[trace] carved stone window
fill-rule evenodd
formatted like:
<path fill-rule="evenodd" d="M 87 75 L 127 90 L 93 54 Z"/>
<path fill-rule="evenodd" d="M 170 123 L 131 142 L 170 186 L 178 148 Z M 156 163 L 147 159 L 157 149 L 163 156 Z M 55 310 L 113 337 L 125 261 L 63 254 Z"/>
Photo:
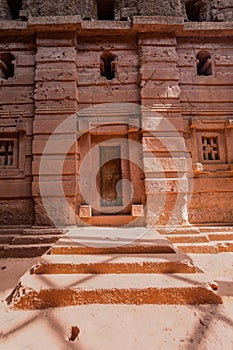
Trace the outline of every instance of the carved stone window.
<path fill-rule="evenodd" d="M 0 78 L 8 80 L 7 79 L 14 76 L 14 63 L 15 57 L 10 53 L 0 53 Z"/>
<path fill-rule="evenodd" d="M 197 63 L 197 75 L 209 76 L 213 74 L 212 69 L 212 65 L 211 56 L 209 52 L 205 50 L 202 50 L 197 53 L 196 58 L 198 62 Z"/>
<path fill-rule="evenodd" d="M 23 123 L 20 119 L 16 124 L 0 124 L 0 178 L 19 177 L 25 177 L 25 154 L 26 134 L 26 130 Z"/>
<path fill-rule="evenodd" d="M 17 160 L 17 158 L 15 157 L 17 146 L 17 139 L 11 138 L 0 138 L 0 167 L 3 167 L 10 168 L 14 166 Z"/>
<path fill-rule="evenodd" d="M 207 130 L 201 129 L 203 130 L 196 130 L 196 137 L 198 157 L 198 161 L 202 163 L 202 164 L 206 164 L 213 165 L 216 170 L 215 164 L 221 164 L 225 165 L 227 161 L 226 146 L 226 138 L 224 129 L 220 130 Z M 211 128 L 211 125 L 208 126 Z"/>
<path fill-rule="evenodd" d="M 114 13 L 115 1 L 113 0 L 97 0 L 97 6 L 98 20 L 114 20 Z"/>
<path fill-rule="evenodd" d="M 101 55 L 100 60 L 100 75 L 104 77 L 109 80 L 112 80 L 114 77 L 115 79 L 116 61 L 116 56 L 111 53 L 112 52 L 106 51 Z"/>
<path fill-rule="evenodd" d="M 233 125 L 231 125 L 230 120 L 201 120 L 198 118 L 193 118 L 190 127 L 192 147 L 192 156 L 194 167 L 194 171 L 224 171 L 232 169 L 233 157 L 232 149 L 233 145 Z"/>
<path fill-rule="evenodd" d="M 218 160 L 220 159 L 219 148 L 218 136 L 213 136 L 209 137 L 205 136 L 202 136 L 202 141 L 203 155 L 203 159 L 206 161 L 213 161 Z"/>

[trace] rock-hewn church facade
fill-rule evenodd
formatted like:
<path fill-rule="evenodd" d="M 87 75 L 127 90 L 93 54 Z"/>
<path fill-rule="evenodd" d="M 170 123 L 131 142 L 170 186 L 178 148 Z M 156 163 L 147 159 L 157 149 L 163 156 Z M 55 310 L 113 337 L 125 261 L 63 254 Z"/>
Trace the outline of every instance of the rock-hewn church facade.
<path fill-rule="evenodd" d="M 170 225 L 211 224 L 220 225 L 233 223 L 233 110 L 232 105 L 233 57 L 233 4 L 231 0 L 165 0 L 161 1 L 79 0 L 56 1 L 32 0 L 13 1 L 0 0 L 0 226 L 48 226 L 53 224 L 46 209 L 41 193 L 41 182 L 44 189 L 61 226 L 71 226 L 84 222 L 95 225 L 108 224 L 108 220 L 114 224 L 119 220 L 125 225 L 134 218 L 142 225 Z M 87 201 L 80 191 L 80 183 L 85 182 L 80 176 L 82 159 L 93 149 L 95 161 L 99 164 L 95 185 L 100 197 L 98 201 L 89 195 Z M 44 169 L 41 175 L 41 163 L 46 145 L 59 126 L 72 115 L 76 117 L 68 128 L 63 129 L 51 152 L 44 161 Z M 90 159 L 83 178 L 95 172 Z M 68 139 L 76 139 L 66 151 L 60 146 Z M 130 149 L 130 143 L 139 145 L 135 156 Z M 66 205 L 59 191 L 61 176 Z M 85 192 L 92 192 L 90 178 Z M 61 174 L 57 164 L 62 158 L 63 164 Z M 131 193 L 125 179 L 135 188 Z M 119 180 L 121 185 L 116 190 Z"/>

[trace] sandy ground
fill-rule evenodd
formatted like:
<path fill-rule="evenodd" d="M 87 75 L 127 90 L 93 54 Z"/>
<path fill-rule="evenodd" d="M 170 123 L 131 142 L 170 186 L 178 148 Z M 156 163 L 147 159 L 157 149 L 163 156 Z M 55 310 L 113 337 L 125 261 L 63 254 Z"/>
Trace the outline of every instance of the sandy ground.
<path fill-rule="evenodd" d="M 59 350 L 73 349 L 86 350 L 156 350 L 160 349 L 167 350 L 179 349 L 192 350 L 233 350 L 233 253 L 223 253 L 216 255 L 198 255 L 190 254 L 193 259 L 201 270 L 220 282 L 224 303 L 220 305 L 177 306 L 173 305 L 144 305 L 140 306 L 128 305 L 93 305 L 51 309 L 40 311 L 14 311 L 6 304 L 5 299 L 16 285 L 20 276 L 38 260 L 36 259 L 0 259 L 0 331 L 1 335 L 0 350 L 31 350 L 40 350 L 44 349 Z M 79 334 L 75 341 L 69 340 L 72 326 L 78 328 L 74 328 Z"/>

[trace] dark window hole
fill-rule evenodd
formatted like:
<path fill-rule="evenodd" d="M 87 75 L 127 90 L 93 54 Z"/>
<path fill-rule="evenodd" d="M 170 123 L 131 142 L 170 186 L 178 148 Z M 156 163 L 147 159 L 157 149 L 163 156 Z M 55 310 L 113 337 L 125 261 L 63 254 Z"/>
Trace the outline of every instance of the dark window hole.
<path fill-rule="evenodd" d="M 213 74 L 212 71 L 212 67 L 211 56 L 209 52 L 205 50 L 202 50 L 197 53 L 196 57 L 198 61 L 197 66 L 197 75 L 199 75 L 208 76 Z"/>
<path fill-rule="evenodd" d="M 188 0 L 190 1 L 186 1 L 185 5 L 187 17 L 189 21 L 201 21 L 201 11 L 203 7 L 203 1 L 201 0 Z"/>
<path fill-rule="evenodd" d="M 111 53 L 107 51 L 106 51 L 101 55 L 100 60 L 101 58 L 100 65 L 100 75 L 104 77 L 106 77 L 106 79 L 111 80 L 114 78 L 115 78 L 115 74 L 116 62 L 115 63 L 116 56 Z"/>
<path fill-rule="evenodd" d="M 22 0 L 8 0 L 8 5 L 10 10 L 11 16 L 13 20 L 18 19 L 19 19 L 19 13 L 22 8 Z"/>
<path fill-rule="evenodd" d="M 98 20 L 114 20 L 114 13 L 115 1 L 113 0 L 97 0 L 97 6 Z"/>
<path fill-rule="evenodd" d="M 14 63 L 15 57 L 10 53 L 1 53 L 0 56 L 0 78 L 7 79 L 14 76 Z"/>

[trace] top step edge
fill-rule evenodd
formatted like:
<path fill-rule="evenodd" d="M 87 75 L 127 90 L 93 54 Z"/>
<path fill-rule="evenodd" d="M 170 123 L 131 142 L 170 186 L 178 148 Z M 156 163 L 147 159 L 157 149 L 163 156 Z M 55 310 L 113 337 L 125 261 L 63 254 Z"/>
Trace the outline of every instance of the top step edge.
<path fill-rule="evenodd" d="M 0 236 L 3 235 L 9 235 L 22 234 L 24 232 L 25 228 L 18 227 L 12 228 L 8 228 L 0 227 Z"/>
<path fill-rule="evenodd" d="M 50 229 L 46 228 L 36 229 L 32 228 L 28 228 L 23 230 L 23 234 L 28 235 L 45 234 L 58 234 L 60 235 L 65 233 L 66 232 L 66 230 L 59 229 L 53 228 Z M 68 231 L 67 229 L 67 233 Z"/>

